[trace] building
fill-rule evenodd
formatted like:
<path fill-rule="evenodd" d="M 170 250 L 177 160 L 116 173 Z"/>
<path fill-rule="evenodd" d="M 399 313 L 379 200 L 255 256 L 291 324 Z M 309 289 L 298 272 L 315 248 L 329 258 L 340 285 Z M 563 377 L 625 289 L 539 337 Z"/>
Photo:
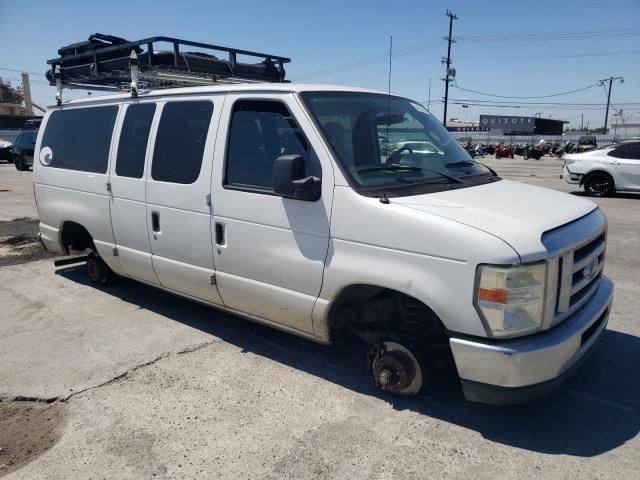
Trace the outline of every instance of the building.
<path fill-rule="evenodd" d="M 20 91 L 3 82 L 0 77 L 0 115 L 18 116 L 24 113 L 22 107 L 23 97 Z"/>
<path fill-rule="evenodd" d="M 526 135 L 540 135 L 557 136 L 562 135 L 564 126 L 563 125 L 570 122 L 560 120 L 546 119 L 535 117 L 492 115 L 480 115 L 479 126 L 487 128 L 494 134 L 507 136 Z"/>

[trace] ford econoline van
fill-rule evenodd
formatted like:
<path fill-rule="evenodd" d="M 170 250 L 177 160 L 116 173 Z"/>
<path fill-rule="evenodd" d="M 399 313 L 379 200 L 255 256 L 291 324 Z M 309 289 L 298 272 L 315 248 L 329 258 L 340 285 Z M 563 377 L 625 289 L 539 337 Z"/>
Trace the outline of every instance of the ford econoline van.
<path fill-rule="evenodd" d="M 150 91 L 134 97 L 124 94 L 71 101 L 48 109 L 35 148 L 33 174 L 42 241 L 48 250 L 64 253 L 86 251 L 89 278 L 101 284 L 117 274 L 325 344 L 350 334 L 370 345 L 368 360 L 372 378 L 378 388 L 401 395 L 414 395 L 431 382 L 433 350 L 452 356 L 466 399 L 497 404 L 522 401 L 541 394 L 563 381 L 590 352 L 605 330 L 610 313 L 613 284 L 603 273 L 607 235 L 606 218 L 593 202 L 563 193 L 505 180 L 472 159 L 438 121 L 418 102 L 376 91 L 342 86 L 283 84 L 235 84 Z"/>

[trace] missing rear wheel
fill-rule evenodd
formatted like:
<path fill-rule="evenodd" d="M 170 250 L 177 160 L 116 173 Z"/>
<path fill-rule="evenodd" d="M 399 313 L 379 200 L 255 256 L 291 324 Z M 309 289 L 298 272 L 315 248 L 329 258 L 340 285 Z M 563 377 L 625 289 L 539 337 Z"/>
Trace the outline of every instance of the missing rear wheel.
<path fill-rule="evenodd" d="M 96 252 L 91 252 L 87 259 L 87 270 L 89 278 L 93 283 L 104 285 L 113 280 L 115 274 Z"/>

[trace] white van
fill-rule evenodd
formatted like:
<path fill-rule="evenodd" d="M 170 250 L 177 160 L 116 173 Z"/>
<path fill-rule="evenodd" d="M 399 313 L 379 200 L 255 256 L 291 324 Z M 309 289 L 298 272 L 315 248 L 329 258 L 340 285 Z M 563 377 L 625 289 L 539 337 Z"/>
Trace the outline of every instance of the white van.
<path fill-rule="evenodd" d="M 610 311 L 613 285 L 602 273 L 606 244 L 606 218 L 592 202 L 559 192 L 504 180 L 471 159 L 433 116 L 417 102 L 375 91 L 344 86 L 282 84 L 237 84 L 152 91 L 133 98 L 126 94 L 73 101 L 50 108 L 44 119 L 36 146 L 33 176 L 43 245 L 55 252 L 89 251 L 88 270 L 91 280 L 106 283 L 112 272 L 326 344 L 343 335 L 354 335 L 370 345 L 369 364 L 374 382 L 382 389 L 402 395 L 413 395 L 433 379 L 433 351 L 452 354 L 467 399 L 492 403 L 517 402 L 541 394 L 567 377 L 603 335 Z"/>

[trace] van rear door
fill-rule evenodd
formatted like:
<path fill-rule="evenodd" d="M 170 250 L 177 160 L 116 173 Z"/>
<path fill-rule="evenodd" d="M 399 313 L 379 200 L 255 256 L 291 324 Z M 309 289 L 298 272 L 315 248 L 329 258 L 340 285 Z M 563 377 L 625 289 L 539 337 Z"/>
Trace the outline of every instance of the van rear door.
<path fill-rule="evenodd" d="M 211 231 L 210 183 L 216 127 L 224 96 L 207 97 L 195 96 L 161 102 L 157 105 L 161 112 L 153 138 L 152 162 L 147 172 L 147 215 L 146 222 L 151 248 L 153 268 L 162 286 L 171 290 L 216 304 L 222 304 L 215 281 L 215 272 Z"/>

